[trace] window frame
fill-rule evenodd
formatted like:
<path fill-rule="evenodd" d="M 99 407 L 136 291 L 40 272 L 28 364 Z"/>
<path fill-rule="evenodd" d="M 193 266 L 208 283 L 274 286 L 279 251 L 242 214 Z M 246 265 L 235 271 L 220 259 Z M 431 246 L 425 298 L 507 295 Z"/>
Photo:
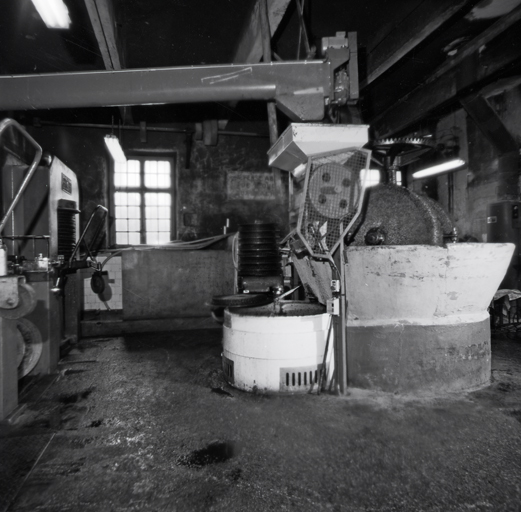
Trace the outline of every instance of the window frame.
<path fill-rule="evenodd" d="M 157 245 L 146 243 L 145 195 L 147 192 L 158 193 L 169 193 L 171 198 L 170 211 L 170 239 L 173 240 L 177 239 L 177 193 L 178 187 L 177 156 L 177 152 L 127 152 L 127 160 L 138 160 L 140 163 L 140 187 L 119 188 L 115 186 L 115 177 L 116 167 L 115 162 L 111 160 L 109 185 L 110 225 L 109 235 L 110 237 L 110 246 L 114 248 L 135 247 L 153 247 Z M 140 205 L 140 239 L 142 243 L 138 245 L 132 244 L 116 244 L 116 218 L 115 193 L 117 192 L 139 193 L 141 198 Z M 171 168 L 171 182 L 169 188 L 146 188 L 144 182 L 144 162 L 148 160 L 163 161 L 169 161 Z"/>

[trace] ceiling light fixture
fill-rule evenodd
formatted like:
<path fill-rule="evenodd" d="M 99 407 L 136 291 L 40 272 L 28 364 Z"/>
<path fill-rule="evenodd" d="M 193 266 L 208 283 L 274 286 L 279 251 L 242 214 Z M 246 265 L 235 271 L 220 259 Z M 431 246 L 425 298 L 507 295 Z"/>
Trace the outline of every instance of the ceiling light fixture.
<path fill-rule="evenodd" d="M 116 163 L 121 163 L 126 164 L 127 160 L 122 148 L 117 137 L 114 135 L 106 135 L 104 139 L 107 147 L 112 157 Z"/>
<path fill-rule="evenodd" d="M 71 23 L 68 10 L 66 6 L 63 2 L 63 0 L 32 0 L 35 7 L 47 27 L 54 29 L 68 29 Z"/>
<path fill-rule="evenodd" d="M 440 174 L 446 172 L 458 169 L 466 165 L 465 161 L 461 159 L 454 159 L 445 162 L 416 172 L 412 174 L 413 179 L 418 179 Z"/>

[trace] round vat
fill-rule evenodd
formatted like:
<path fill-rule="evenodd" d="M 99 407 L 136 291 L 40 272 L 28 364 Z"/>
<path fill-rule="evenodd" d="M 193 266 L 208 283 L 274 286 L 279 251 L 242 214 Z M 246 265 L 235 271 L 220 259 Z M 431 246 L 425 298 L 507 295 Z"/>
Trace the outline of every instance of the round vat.
<path fill-rule="evenodd" d="M 307 392 L 317 386 L 318 374 L 322 366 L 330 318 L 322 305 L 283 300 L 278 306 L 273 304 L 251 308 L 230 308 L 225 311 L 223 331 L 223 370 L 228 383 L 239 389 L 263 393 L 270 392 Z"/>
<path fill-rule="evenodd" d="M 452 244 L 445 247 L 415 245 L 405 246 L 352 247 L 347 249 L 348 264 L 346 270 L 348 309 L 347 337 L 348 375 L 350 386 L 404 393 L 426 392 L 431 393 L 470 390 L 489 384 L 491 361 L 489 315 L 487 309 L 507 270 L 514 248 L 513 244 Z"/>

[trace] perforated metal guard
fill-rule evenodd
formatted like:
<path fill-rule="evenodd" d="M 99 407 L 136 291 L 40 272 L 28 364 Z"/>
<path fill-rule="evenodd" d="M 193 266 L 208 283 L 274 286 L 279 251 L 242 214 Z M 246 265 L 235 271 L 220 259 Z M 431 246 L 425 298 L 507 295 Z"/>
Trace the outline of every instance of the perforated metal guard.
<path fill-rule="evenodd" d="M 371 151 L 361 149 L 353 149 L 348 151 L 311 158 L 308 161 L 304 191 L 304 199 L 299 214 L 297 232 L 312 256 L 319 257 L 324 257 L 334 253 L 342 238 L 350 228 L 360 213 L 365 185 L 362 171 L 369 168 Z"/>

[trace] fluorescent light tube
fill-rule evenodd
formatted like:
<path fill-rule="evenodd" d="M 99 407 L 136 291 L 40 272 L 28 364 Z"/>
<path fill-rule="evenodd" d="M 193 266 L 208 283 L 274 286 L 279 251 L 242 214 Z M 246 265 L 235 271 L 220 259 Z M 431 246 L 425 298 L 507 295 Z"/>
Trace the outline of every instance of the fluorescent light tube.
<path fill-rule="evenodd" d="M 126 157 L 122 149 L 118 139 L 115 135 L 106 135 L 104 140 L 107 147 L 111 155 L 115 162 L 120 163 L 126 163 L 127 161 Z"/>
<path fill-rule="evenodd" d="M 452 170 L 465 165 L 467 163 L 461 159 L 454 159 L 428 168 L 420 171 L 418 171 L 412 174 L 413 179 L 417 179 L 435 175 Z"/>
<path fill-rule="evenodd" d="M 47 27 L 55 29 L 68 29 L 71 22 L 68 10 L 62 0 L 32 0 L 35 7 Z"/>

